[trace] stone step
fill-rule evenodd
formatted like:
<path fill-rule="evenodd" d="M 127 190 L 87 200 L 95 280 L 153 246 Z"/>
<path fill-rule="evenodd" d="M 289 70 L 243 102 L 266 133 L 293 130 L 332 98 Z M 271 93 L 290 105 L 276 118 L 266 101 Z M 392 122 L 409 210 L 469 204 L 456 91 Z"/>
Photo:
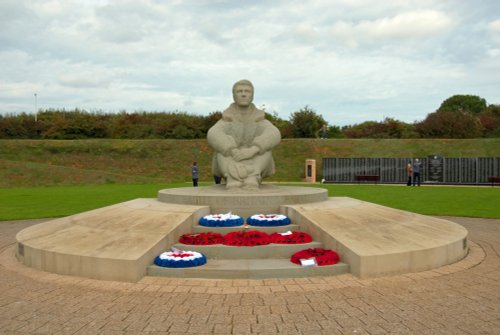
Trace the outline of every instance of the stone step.
<path fill-rule="evenodd" d="M 254 279 L 277 278 L 293 278 L 317 276 L 330 276 L 344 274 L 349 272 L 349 265 L 344 263 L 338 263 L 334 265 L 326 266 L 319 266 L 303 267 L 290 262 L 289 259 L 261 259 L 219 260 L 209 259 L 205 265 L 191 268 L 169 268 L 152 265 L 148 266 L 147 271 L 147 276 L 155 276 L 185 278 L 231 279 Z"/>
<path fill-rule="evenodd" d="M 314 241 L 313 242 L 302 244 L 270 244 L 261 246 L 247 247 L 243 247 L 227 246 L 219 244 L 213 245 L 190 245 L 178 243 L 173 246 L 182 250 L 196 251 L 202 253 L 209 259 L 263 259 L 284 258 L 288 259 L 295 253 L 302 250 L 310 248 L 323 248 L 323 243 Z"/>
<path fill-rule="evenodd" d="M 208 227 L 197 225 L 193 227 L 193 233 L 211 232 L 218 233 L 224 235 L 230 232 L 246 230 L 250 231 L 251 230 L 255 230 L 265 232 L 269 234 L 276 232 L 282 233 L 289 231 L 300 231 L 300 226 L 296 224 L 291 224 L 284 226 L 262 227 L 252 226 L 248 226 L 248 228 L 243 228 L 243 226 L 227 227 Z"/>

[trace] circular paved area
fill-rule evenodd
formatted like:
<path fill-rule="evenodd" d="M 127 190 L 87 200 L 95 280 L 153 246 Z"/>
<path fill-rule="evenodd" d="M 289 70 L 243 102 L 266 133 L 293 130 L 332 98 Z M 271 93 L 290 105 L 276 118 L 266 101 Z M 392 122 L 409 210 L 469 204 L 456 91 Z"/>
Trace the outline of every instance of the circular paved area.
<path fill-rule="evenodd" d="M 0 222 L 0 334 L 252 334 L 445 334 L 500 334 L 500 220 L 449 218 L 469 229 L 471 250 L 468 256 L 460 262 L 431 271 L 367 280 L 361 280 L 351 275 L 293 279 L 247 280 L 203 280 L 145 277 L 138 283 L 125 283 L 93 280 L 45 273 L 23 266 L 16 261 L 14 254 L 15 233 L 37 221 Z"/>

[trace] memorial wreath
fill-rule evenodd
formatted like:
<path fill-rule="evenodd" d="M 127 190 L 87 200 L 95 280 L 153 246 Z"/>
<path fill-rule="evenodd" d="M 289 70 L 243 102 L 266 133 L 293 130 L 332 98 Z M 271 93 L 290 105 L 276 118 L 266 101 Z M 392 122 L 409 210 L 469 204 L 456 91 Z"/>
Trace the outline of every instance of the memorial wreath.
<path fill-rule="evenodd" d="M 270 239 L 268 234 L 263 232 L 257 231 L 239 231 L 237 232 L 232 232 L 224 235 L 224 240 L 223 244 L 230 246 L 253 246 L 266 245 L 271 243 Z"/>
<path fill-rule="evenodd" d="M 185 234 L 180 237 L 179 240 L 180 243 L 191 245 L 205 245 L 222 244 L 224 240 L 222 235 L 218 233 L 208 232 L 201 232 L 203 233 L 189 234 Z"/>
<path fill-rule="evenodd" d="M 315 248 L 311 248 L 302 250 L 292 255 L 290 260 L 293 263 L 301 265 L 302 264 L 301 260 L 314 258 L 318 266 L 331 265 L 335 264 L 339 262 L 339 258 L 338 254 L 334 251 L 329 249 Z"/>
<path fill-rule="evenodd" d="M 238 226 L 243 225 L 243 218 L 237 215 L 230 213 L 224 214 L 215 214 L 207 215 L 203 217 L 198 221 L 201 226 L 212 227 L 227 227 Z"/>
<path fill-rule="evenodd" d="M 199 252 L 191 251 L 184 251 L 175 249 L 171 251 L 165 252 L 161 254 L 155 258 L 154 263 L 155 264 L 162 267 L 176 268 L 180 268 L 193 267 L 198 266 L 206 264 L 207 260 L 205 256 Z"/>
<path fill-rule="evenodd" d="M 270 235 L 271 243 L 282 244 L 303 244 L 312 242 L 312 237 L 308 234 L 303 232 L 287 231 L 289 232 L 281 233 L 274 233 Z"/>
<path fill-rule="evenodd" d="M 247 220 L 247 224 L 254 226 L 282 226 L 290 224 L 290 220 L 287 216 L 280 214 L 257 214 L 250 216 Z"/>

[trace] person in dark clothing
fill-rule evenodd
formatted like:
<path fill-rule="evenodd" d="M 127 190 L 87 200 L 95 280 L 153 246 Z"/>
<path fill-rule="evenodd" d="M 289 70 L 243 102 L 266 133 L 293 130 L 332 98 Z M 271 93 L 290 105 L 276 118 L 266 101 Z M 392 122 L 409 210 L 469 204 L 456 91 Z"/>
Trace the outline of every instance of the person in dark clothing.
<path fill-rule="evenodd" d="M 414 161 L 413 168 L 413 186 L 417 185 L 416 184 L 416 182 L 420 187 L 421 182 L 420 175 L 421 163 L 417 157 Z M 418 179 L 418 183 L 417 183 L 417 179 Z"/>
<path fill-rule="evenodd" d="M 197 162 L 193 162 L 192 169 L 192 176 L 193 186 L 196 187 L 198 186 L 199 171 L 198 169 Z"/>
<path fill-rule="evenodd" d="M 328 129 L 326 125 L 323 125 L 321 129 L 321 139 L 327 139 L 327 131 Z"/>
<path fill-rule="evenodd" d="M 412 180 L 413 170 L 411 162 L 410 161 L 407 165 L 407 174 L 408 178 L 407 182 L 407 186 L 411 186 L 412 184 Z"/>

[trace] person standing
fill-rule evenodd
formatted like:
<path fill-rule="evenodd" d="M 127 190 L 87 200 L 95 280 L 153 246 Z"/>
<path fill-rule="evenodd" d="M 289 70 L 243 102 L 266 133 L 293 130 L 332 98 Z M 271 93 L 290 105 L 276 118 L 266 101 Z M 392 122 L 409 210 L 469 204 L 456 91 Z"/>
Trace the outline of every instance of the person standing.
<path fill-rule="evenodd" d="M 407 186 L 411 186 L 412 184 L 412 178 L 413 170 L 411 162 L 410 161 L 407 165 L 407 174 L 408 178 L 407 182 Z"/>
<path fill-rule="evenodd" d="M 413 186 L 415 186 L 417 182 L 417 178 L 418 180 L 418 186 L 420 186 L 421 182 L 420 175 L 421 163 L 417 157 L 414 161 L 413 168 Z"/>
<path fill-rule="evenodd" d="M 197 164 L 197 162 L 195 161 L 192 166 L 192 175 L 193 187 L 197 187 L 198 185 L 199 172 Z"/>
<path fill-rule="evenodd" d="M 328 130 L 326 125 L 323 125 L 321 129 L 321 139 L 327 139 L 327 130 Z"/>

